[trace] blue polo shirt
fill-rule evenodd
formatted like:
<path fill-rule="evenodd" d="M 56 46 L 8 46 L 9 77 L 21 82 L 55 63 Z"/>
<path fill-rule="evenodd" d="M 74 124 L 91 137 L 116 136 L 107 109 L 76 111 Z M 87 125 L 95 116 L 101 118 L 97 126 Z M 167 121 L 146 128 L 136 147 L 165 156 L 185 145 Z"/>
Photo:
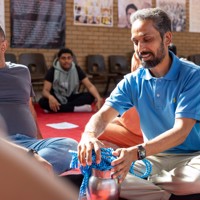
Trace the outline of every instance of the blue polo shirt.
<path fill-rule="evenodd" d="M 127 75 L 124 78 L 116 87 L 111 94 L 109 98 L 107 98 L 105 104 L 110 106 L 117 110 L 121 114 L 122 114 L 131 107 L 135 106 L 140 116 L 140 123 L 145 142 L 152 139 L 173 127 L 176 118 L 192 118 L 198 121 L 197 122 L 184 142 L 176 147 L 170 149 L 165 152 L 172 153 L 185 153 L 189 152 L 200 151 L 200 74 L 200 67 L 188 61 L 181 60 L 171 53 L 172 60 L 172 64 L 169 71 L 164 77 L 156 78 L 151 75 L 148 69 L 140 68 L 134 72 Z"/>

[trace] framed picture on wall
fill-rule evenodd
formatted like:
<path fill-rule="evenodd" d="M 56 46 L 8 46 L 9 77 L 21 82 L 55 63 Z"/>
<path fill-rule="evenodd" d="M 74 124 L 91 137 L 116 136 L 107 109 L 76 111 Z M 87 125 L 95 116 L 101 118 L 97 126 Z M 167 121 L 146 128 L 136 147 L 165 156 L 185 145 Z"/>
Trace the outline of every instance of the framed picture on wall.
<path fill-rule="evenodd" d="M 11 28 L 11 47 L 18 48 L 43 48 L 47 49 L 52 48 L 60 48 L 65 46 L 66 12 L 65 7 L 66 9 L 66 1 L 64 0 L 45 1 L 31 0 L 10 0 Z"/>
<path fill-rule="evenodd" d="M 146 8 L 152 7 L 152 0 L 118 0 L 118 19 L 119 19 L 118 23 L 118 27 L 123 28 L 131 28 L 130 18 L 131 14 L 135 12 L 136 10 Z"/>
<path fill-rule="evenodd" d="M 200 25 L 199 21 L 200 17 L 200 11 L 199 13 L 200 7 L 199 0 L 190 0 L 189 7 L 189 31 L 192 32 L 200 32 Z"/>
<path fill-rule="evenodd" d="M 156 6 L 161 8 L 162 9 L 166 12 L 167 12 L 171 19 L 172 25 L 172 31 L 177 32 L 181 32 L 185 31 L 186 27 L 186 0 L 157 0 L 156 2 Z"/>
<path fill-rule="evenodd" d="M 5 31 L 5 19 L 4 6 L 4 0 L 1 0 L 0 3 L 0 24 L 3 30 Z"/>
<path fill-rule="evenodd" d="M 74 0 L 74 24 L 76 25 L 99 26 L 112 27 L 113 25 L 113 0 Z"/>

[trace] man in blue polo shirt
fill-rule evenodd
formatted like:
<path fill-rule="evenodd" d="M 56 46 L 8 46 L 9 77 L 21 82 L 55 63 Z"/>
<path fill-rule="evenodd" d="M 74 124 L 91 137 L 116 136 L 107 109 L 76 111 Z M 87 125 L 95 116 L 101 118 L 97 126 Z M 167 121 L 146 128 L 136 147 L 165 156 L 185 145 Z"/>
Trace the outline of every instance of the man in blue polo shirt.
<path fill-rule="evenodd" d="M 118 157 L 111 163 L 113 167 L 114 178 L 120 177 L 121 189 L 120 196 L 126 199 L 150 199 L 154 200 L 163 199 L 170 199 L 171 194 L 182 195 L 200 193 L 200 107 L 200 67 L 188 61 L 180 60 L 173 53 L 168 50 L 168 46 L 172 41 L 171 22 L 169 17 L 165 12 L 158 8 L 151 8 L 138 11 L 131 16 L 132 27 L 131 32 L 131 38 L 135 52 L 140 59 L 141 65 L 137 70 L 130 74 L 126 75 L 122 81 L 117 86 L 106 101 L 102 108 L 90 119 L 86 126 L 78 147 L 78 153 L 80 162 L 84 167 L 86 164 L 91 165 L 91 150 L 95 150 L 97 163 L 101 162 L 100 149 L 103 145 L 97 138 L 105 128 L 107 124 L 115 118 L 118 114 L 122 114 L 127 110 L 135 106 L 139 114 L 144 143 L 126 148 L 120 148 L 115 150 L 112 154 Z M 152 171 L 148 180 L 142 180 L 128 174 L 132 162 L 144 159 L 148 159 L 152 165 Z M 142 167 L 141 163 L 136 162 L 135 166 Z"/>

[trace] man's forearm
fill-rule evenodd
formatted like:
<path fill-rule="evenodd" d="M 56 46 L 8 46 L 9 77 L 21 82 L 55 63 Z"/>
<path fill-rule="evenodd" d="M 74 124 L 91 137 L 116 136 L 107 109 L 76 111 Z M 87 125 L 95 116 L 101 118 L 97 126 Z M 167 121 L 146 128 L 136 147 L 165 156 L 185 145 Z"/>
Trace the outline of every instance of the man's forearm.
<path fill-rule="evenodd" d="M 50 92 L 51 91 L 45 90 L 43 90 L 42 94 L 44 95 L 42 96 L 48 99 L 52 96 Z"/>
<path fill-rule="evenodd" d="M 89 91 L 95 98 L 97 100 L 101 99 L 101 97 L 95 86 L 93 85 L 90 89 L 89 87 Z"/>
<path fill-rule="evenodd" d="M 84 133 L 84 134 L 88 134 L 92 136 L 97 137 L 104 131 L 106 126 L 107 126 L 108 123 L 103 120 L 101 116 L 102 115 L 100 115 L 97 113 L 91 117 L 85 128 Z"/>
<path fill-rule="evenodd" d="M 84 135 L 88 135 L 88 134 L 92 136 L 97 137 L 104 131 L 109 122 L 110 122 L 119 114 L 116 110 L 111 107 L 104 104 L 99 111 L 92 116 L 86 126 L 84 131 Z"/>

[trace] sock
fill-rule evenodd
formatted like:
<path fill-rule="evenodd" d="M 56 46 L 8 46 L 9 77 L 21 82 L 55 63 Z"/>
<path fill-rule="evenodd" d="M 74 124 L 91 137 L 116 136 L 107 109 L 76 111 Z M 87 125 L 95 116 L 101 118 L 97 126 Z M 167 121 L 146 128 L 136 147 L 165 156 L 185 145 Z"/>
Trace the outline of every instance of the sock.
<path fill-rule="evenodd" d="M 85 104 L 86 105 L 79 106 L 75 106 L 74 108 L 74 112 L 91 112 L 92 110 L 92 109 L 91 105 Z"/>
<path fill-rule="evenodd" d="M 44 110 L 45 113 L 48 113 L 51 112 L 45 109 Z"/>

